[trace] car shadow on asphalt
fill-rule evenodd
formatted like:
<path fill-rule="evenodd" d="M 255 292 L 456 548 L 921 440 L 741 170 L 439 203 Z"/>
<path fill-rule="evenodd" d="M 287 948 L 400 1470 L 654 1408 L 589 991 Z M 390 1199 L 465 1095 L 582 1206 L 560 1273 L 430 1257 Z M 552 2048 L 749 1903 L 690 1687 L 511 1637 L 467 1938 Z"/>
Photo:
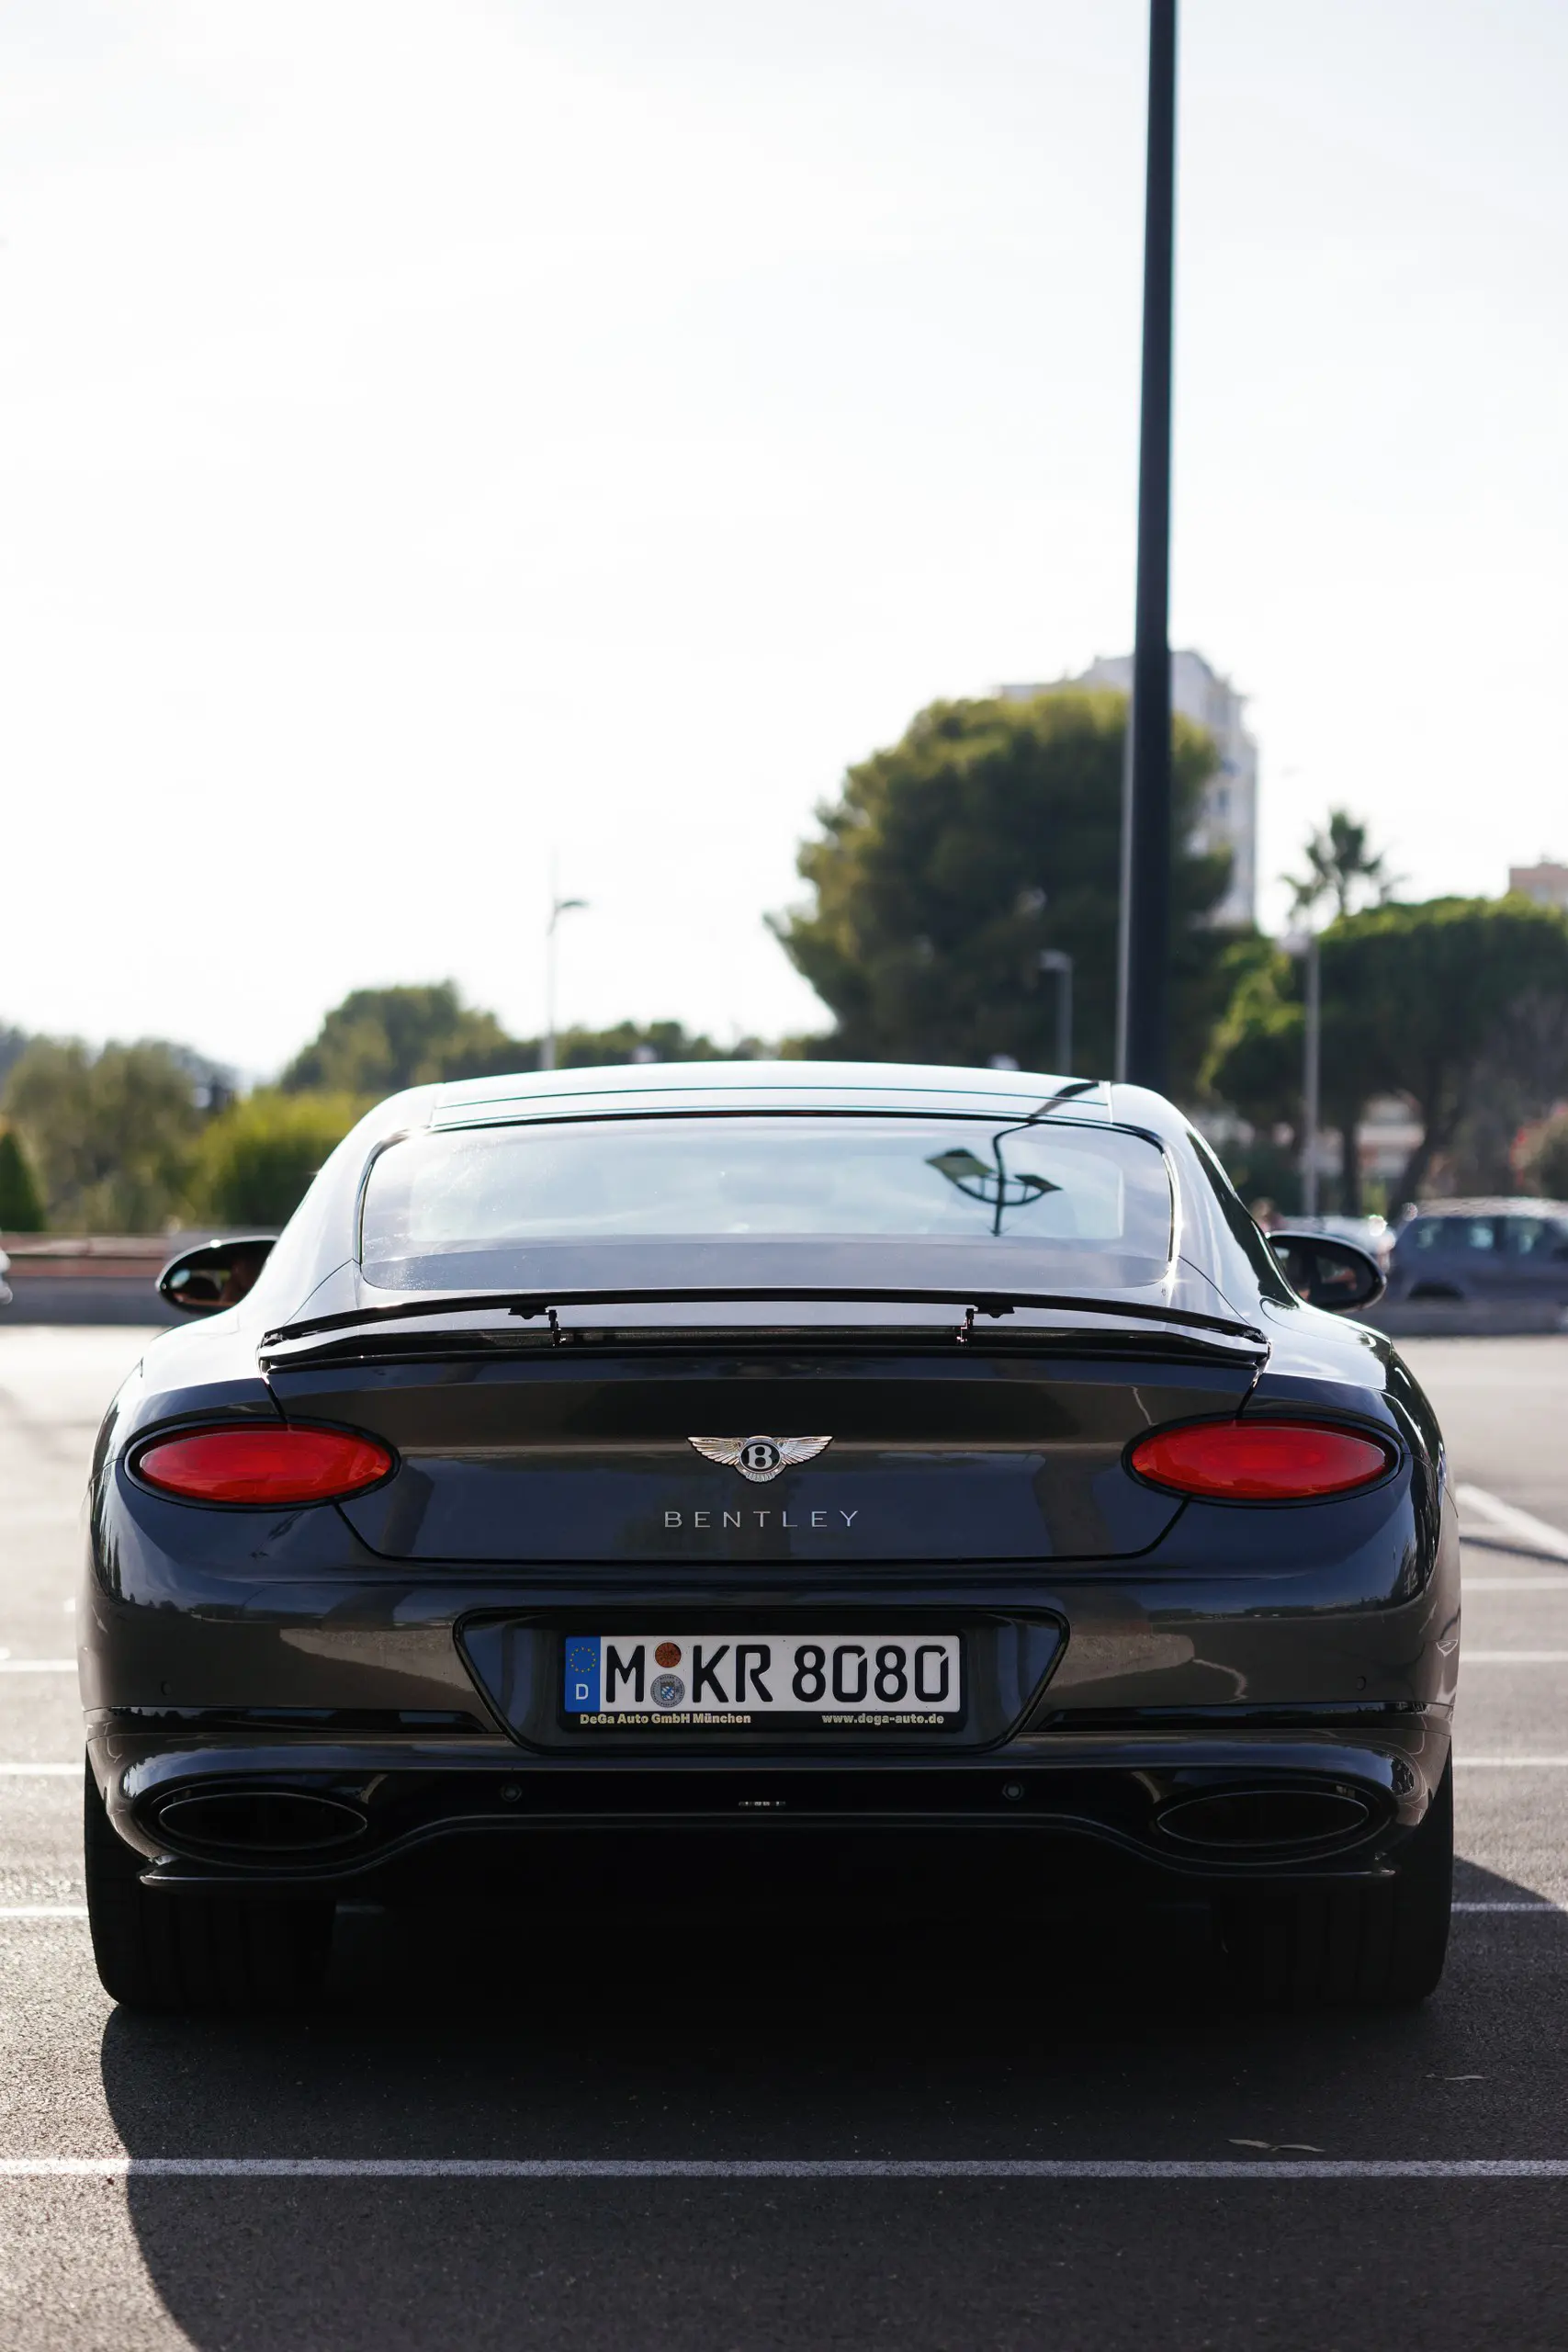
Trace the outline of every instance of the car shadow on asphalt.
<path fill-rule="evenodd" d="M 1532 1923 L 1519 1950 L 1528 1984 L 1489 1963 L 1465 1919 L 1443 1990 L 1417 2013 L 1263 2013 L 1236 1999 L 1201 1905 L 1066 1903 L 1000 1927 L 981 1913 L 931 1921 L 848 1901 L 806 1919 L 761 1905 L 723 1917 L 680 1901 L 617 1912 L 447 1904 L 343 1912 L 326 1998 L 311 2012 L 254 2020 L 112 2015 L 102 2040 L 103 2081 L 115 2126 L 130 2155 L 727 2159 L 813 2156 L 1231 2157 L 1252 2149 L 1430 2153 L 1434 2122 L 1472 2082 L 1475 2028 L 1495 2036 L 1525 2002 L 1532 2029 L 1568 2047 L 1568 2010 L 1551 1929 Z M 902 2346 L 1043 2342 L 1043 2289 L 1075 2281 L 1084 2329 L 1051 2340 L 1099 2346 L 1174 2341 L 1194 2269 L 1231 2262 L 1247 2228 L 1264 2231 L 1238 2345 L 1271 2312 L 1287 2334 L 1300 2293 L 1325 2294 L 1321 2238 L 1292 2239 L 1302 2191 L 1258 2189 L 1287 2205 L 1218 2217 L 1213 2192 L 1162 2187 L 1134 2228 L 1123 2190 L 1074 2184 L 637 2180 L 183 2180 L 131 2174 L 128 2204 L 143 2261 L 186 2340 L 215 2352 L 271 2352 L 274 2346 L 848 2346 L 891 2329 Z M 1529 1890 L 1465 1864 L 1462 1900 L 1512 1905 L 1533 1901 Z M 1538 2342 L 1500 2280 L 1482 2319 Z M 1377 2312 L 1363 2301 L 1323 2315 L 1378 2341 Z M 1409 2325 L 1393 2266 L 1377 2285 L 1391 2331 Z M 1211 2304 L 1188 2315 L 1208 2343 L 1232 2341 Z M 1132 2297 L 1123 2324 L 1101 2271 L 1108 2262 Z"/>

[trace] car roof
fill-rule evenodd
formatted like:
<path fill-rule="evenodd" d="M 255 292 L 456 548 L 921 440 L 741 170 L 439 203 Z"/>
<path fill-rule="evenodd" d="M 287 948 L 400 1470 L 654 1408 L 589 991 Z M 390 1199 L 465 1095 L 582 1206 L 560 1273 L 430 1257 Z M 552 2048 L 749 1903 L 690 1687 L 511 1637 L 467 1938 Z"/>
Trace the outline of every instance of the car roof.
<path fill-rule="evenodd" d="M 1111 1117 L 1111 1089 L 1103 1080 L 1077 1080 L 1044 1073 L 881 1063 L 809 1062 L 801 1060 L 633 1064 L 449 1081 L 432 1090 L 430 1125 L 439 1128 L 552 1118 L 721 1110 L 928 1112 L 1022 1119 L 1049 1102 L 1053 1115 L 1094 1125 L 1106 1125 Z"/>
<path fill-rule="evenodd" d="M 1462 1198 L 1450 1198 L 1419 1204 L 1416 1214 L 1420 1218 L 1475 1216 L 1568 1216 L 1568 1203 L 1537 1196 L 1476 1196 Z"/>

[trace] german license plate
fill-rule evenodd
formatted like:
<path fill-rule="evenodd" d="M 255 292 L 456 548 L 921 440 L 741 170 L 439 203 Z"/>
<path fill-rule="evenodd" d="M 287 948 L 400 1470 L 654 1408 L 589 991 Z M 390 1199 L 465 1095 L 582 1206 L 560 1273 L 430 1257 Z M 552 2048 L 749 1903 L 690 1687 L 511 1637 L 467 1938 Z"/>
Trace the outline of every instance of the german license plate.
<path fill-rule="evenodd" d="M 962 1642 L 957 1634 L 573 1634 L 563 1644 L 563 1714 L 570 1728 L 741 1730 L 748 1728 L 952 1730 L 962 1723 Z"/>

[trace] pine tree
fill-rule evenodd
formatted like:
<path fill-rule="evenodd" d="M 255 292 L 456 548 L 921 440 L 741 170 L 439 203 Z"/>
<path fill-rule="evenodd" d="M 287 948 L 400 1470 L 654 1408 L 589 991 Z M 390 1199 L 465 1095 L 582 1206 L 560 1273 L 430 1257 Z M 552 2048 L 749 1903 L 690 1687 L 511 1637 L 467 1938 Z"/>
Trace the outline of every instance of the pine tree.
<path fill-rule="evenodd" d="M 47 1222 L 39 1190 L 19 1136 L 12 1127 L 0 1127 L 0 1231 L 32 1232 L 43 1230 Z"/>

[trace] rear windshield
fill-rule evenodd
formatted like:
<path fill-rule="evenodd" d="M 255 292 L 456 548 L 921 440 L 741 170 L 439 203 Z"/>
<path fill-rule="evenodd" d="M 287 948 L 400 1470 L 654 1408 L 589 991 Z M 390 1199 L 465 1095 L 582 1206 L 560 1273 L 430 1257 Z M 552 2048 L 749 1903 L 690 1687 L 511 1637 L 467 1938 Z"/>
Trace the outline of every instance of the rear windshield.
<path fill-rule="evenodd" d="M 1159 1280 L 1171 1258 L 1172 1190 L 1159 1148 L 1130 1133 L 1046 1123 L 1021 1125 L 963 1117 L 762 1114 L 621 1119 L 450 1130 L 403 1139 L 382 1152 L 372 1167 L 363 1208 L 361 1263 L 370 1283 L 391 1288 L 485 1288 L 569 1278 L 581 1287 L 659 1262 L 647 1280 L 667 1279 L 672 1265 L 700 1249 L 705 1272 L 685 1279 L 717 1283 L 741 1278 L 737 1261 L 800 1251 L 815 1260 L 860 1265 L 894 1245 L 905 1268 L 962 1251 L 966 1280 L 1134 1285 Z M 948 1274 L 932 1267 L 924 1277 L 940 1287 Z"/>

